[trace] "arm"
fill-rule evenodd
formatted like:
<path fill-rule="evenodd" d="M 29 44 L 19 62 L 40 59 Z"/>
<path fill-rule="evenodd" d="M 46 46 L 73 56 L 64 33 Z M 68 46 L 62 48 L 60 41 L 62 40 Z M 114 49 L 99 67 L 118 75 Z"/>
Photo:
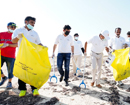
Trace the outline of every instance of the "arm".
<path fill-rule="evenodd" d="M 53 54 L 54 54 L 57 46 L 58 45 L 54 44 L 53 49 Z"/>
<path fill-rule="evenodd" d="M 12 44 L 9 44 L 9 47 L 18 47 L 18 44 L 16 43 Z"/>
<path fill-rule="evenodd" d="M 71 49 L 73 55 L 74 53 L 74 46 L 71 46 Z"/>
<path fill-rule="evenodd" d="M 87 42 L 85 42 L 85 44 L 84 49 L 85 49 L 84 53 L 86 53 L 87 47 Z"/>
<path fill-rule="evenodd" d="M 17 43 L 19 40 L 17 37 L 12 39 L 12 43 Z"/>

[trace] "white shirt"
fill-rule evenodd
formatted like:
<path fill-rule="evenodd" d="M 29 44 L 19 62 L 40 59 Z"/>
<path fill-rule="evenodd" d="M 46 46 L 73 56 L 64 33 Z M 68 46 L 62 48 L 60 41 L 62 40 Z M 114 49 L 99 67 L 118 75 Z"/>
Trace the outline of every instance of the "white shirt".
<path fill-rule="evenodd" d="M 108 46 L 108 41 L 106 40 L 101 40 L 99 36 L 95 36 L 93 37 L 89 40 L 87 41 L 88 45 L 90 42 L 92 44 L 91 48 L 91 52 L 92 51 L 96 53 L 103 53 L 103 50 L 106 49 L 104 48 Z"/>
<path fill-rule="evenodd" d="M 25 27 L 21 27 L 23 28 L 19 28 L 14 31 L 12 37 L 12 39 L 17 37 L 19 35 L 17 34 L 22 34 L 23 33 L 27 40 L 31 42 L 36 44 L 40 44 L 41 42 L 39 37 L 37 33 L 38 32 L 36 32 L 33 30 L 28 31 Z M 19 47 L 22 39 L 22 38 L 18 41 L 18 45 Z"/>
<path fill-rule="evenodd" d="M 109 46 L 113 47 L 111 48 L 116 50 L 123 49 L 123 45 L 125 42 L 125 38 L 121 37 L 121 35 L 118 39 L 115 35 L 115 37 L 111 38 Z"/>
<path fill-rule="evenodd" d="M 55 45 L 59 44 L 58 51 L 58 53 L 71 53 L 71 46 L 74 46 L 72 36 L 70 35 L 66 36 L 66 37 L 62 34 L 60 35 L 56 38 L 55 44 L 57 44 Z"/>
<path fill-rule="evenodd" d="M 128 38 L 125 43 L 129 46 L 127 47 L 130 47 L 130 40 Z"/>
<path fill-rule="evenodd" d="M 82 42 L 78 40 L 79 41 L 74 41 L 74 55 L 82 55 L 82 51 L 81 48 L 83 48 Z"/>

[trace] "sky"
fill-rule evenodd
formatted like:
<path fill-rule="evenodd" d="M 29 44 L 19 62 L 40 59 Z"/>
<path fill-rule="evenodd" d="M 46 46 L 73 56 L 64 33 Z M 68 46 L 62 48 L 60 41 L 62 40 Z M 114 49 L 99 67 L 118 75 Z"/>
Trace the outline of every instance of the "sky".
<path fill-rule="evenodd" d="M 82 41 L 84 47 L 84 42 L 88 40 L 92 37 L 99 34 L 102 30 L 108 30 L 109 32 L 109 36 L 112 37 L 116 34 L 114 32 L 116 27 L 121 27 L 122 31 L 121 35 L 125 38 L 127 38 L 126 32 L 130 31 L 129 25 L 130 23 L 130 8 L 129 3 L 130 5 L 130 0 L 0 0 L 0 5 L 1 3 L 0 10 L 1 15 L 0 18 L 0 32 L 8 31 L 7 30 L 7 23 L 10 22 L 15 22 L 19 28 L 24 26 L 24 20 L 26 16 L 31 16 L 36 17 L 36 23 L 34 29 L 39 35 L 43 45 L 47 46 L 49 48 L 48 51 L 50 57 L 52 54 L 53 47 L 55 40 L 57 36 L 63 33 L 63 29 L 64 25 L 70 25 L 72 29 L 70 35 L 73 35 L 72 36 L 76 33 L 80 34 L 79 35 L 79 40 Z M 88 51 L 89 53 L 90 51 L 90 46 L 89 44 Z M 57 54 L 57 49 L 56 52 Z"/>

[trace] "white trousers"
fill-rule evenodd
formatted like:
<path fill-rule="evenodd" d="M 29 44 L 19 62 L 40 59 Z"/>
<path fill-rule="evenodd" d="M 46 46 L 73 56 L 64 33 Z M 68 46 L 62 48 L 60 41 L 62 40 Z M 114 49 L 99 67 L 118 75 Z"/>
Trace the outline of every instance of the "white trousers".
<path fill-rule="evenodd" d="M 77 69 L 77 67 L 80 68 L 81 67 L 82 55 L 74 55 L 74 59 L 72 58 L 72 62 L 73 62 L 73 72 L 74 74 L 76 73 L 76 69 Z M 78 73 L 79 76 L 79 73 Z M 76 66 L 78 66 L 76 67 Z"/>
<path fill-rule="evenodd" d="M 90 56 L 91 54 L 92 68 L 92 82 L 95 82 L 96 80 L 96 85 L 100 84 L 101 70 L 103 59 L 103 53 L 97 54 L 93 52 L 91 52 Z M 97 75 L 97 80 L 95 79 L 96 77 L 96 73 Z M 98 68 L 97 69 L 97 67 L 98 67 Z"/>

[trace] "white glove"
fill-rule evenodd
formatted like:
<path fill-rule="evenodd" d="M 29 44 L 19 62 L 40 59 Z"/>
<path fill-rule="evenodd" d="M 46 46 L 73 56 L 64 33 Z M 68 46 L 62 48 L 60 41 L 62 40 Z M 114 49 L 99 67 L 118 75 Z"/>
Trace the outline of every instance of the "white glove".
<path fill-rule="evenodd" d="M 10 46 L 8 45 L 10 44 L 5 43 L 4 42 L 3 46 L 0 47 L 3 48 Z"/>
<path fill-rule="evenodd" d="M 23 37 L 22 34 L 18 34 L 17 38 L 20 39 Z"/>
<path fill-rule="evenodd" d="M 56 57 L 55 56 L 54 52 L 52 55 L 52 58 Z"/>
<path fill-rule="evenodd" d="M 84 54 L 85 58 L 87 55 L 87 53 L 85 51 Z"/>

